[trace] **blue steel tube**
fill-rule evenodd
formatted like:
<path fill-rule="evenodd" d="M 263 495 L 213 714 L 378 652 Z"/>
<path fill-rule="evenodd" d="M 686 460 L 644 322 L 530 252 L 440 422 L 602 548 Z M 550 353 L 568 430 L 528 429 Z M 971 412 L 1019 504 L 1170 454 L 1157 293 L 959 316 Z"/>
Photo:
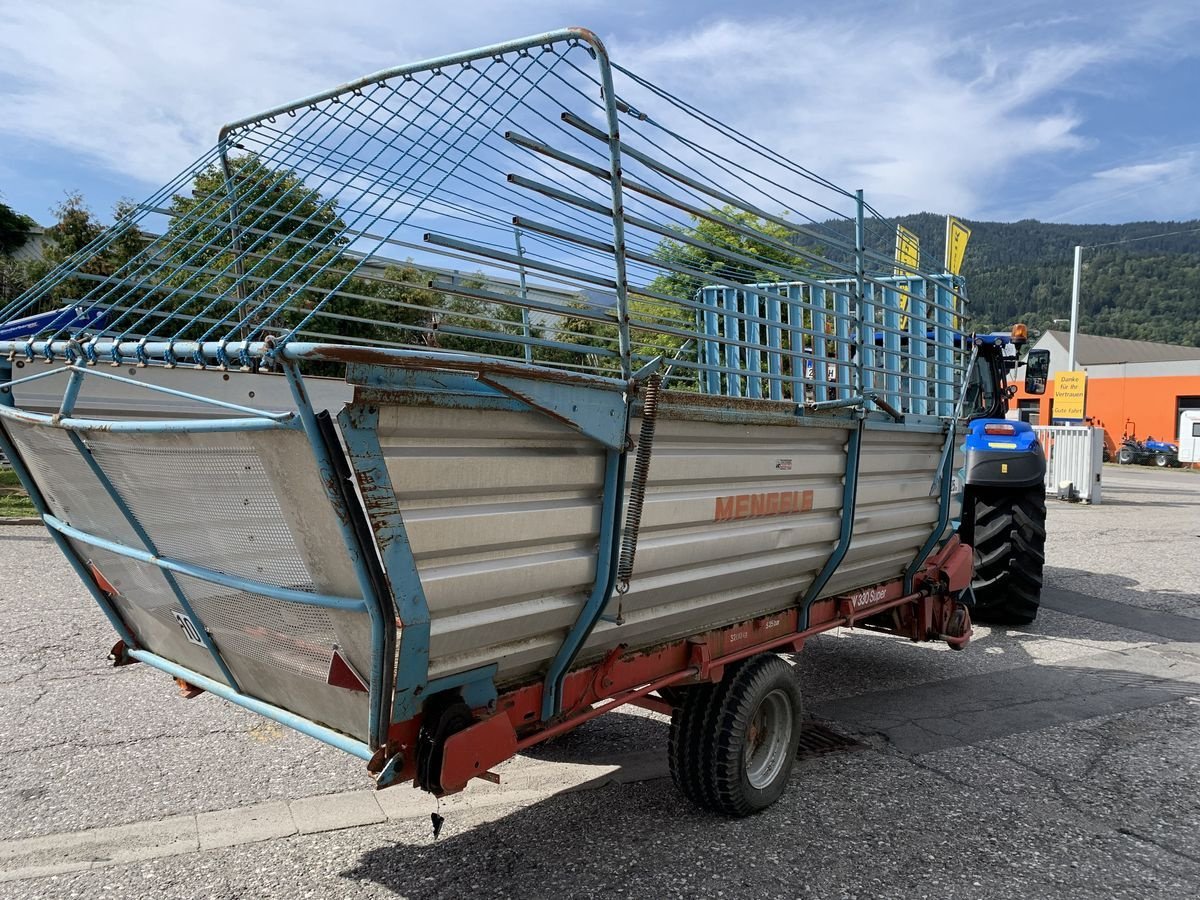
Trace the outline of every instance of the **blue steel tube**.
<path fill-rule="evenodd" d="M 865 308 L 866 302 L 865 279 L 865 234 L 863 189 L 858 189 L 856 194 L 855 243 L 855 310 L 856 346 L 854 371 L 855 375 L 855 392 L 864 393 L 869 389 L 865 381 L 864 364 L 867 345 L 873 346 L 874 335 L 872 326 L 870 335 L 865 334 L 866 324 Z"/>
<path fill-rule="evenodd" d="M 273 705 L 233 690 L 227 686 L 151 652 L 138 649 L 130 649 L 129 656 L 228 701 L 366 761 L 370 761 L 374 755 L 372 749 L 362 742 Z"/>
<path fill-rule="evenodd" d="M 158 558 L 158 548 L 129 507 L 124 498 L 95 459 L 93 453 L 73 430 L 67 432 L 73 445 L 93 475 L 97 479 L 133 532 L 143 544 L 146 551 L 154 557 Z M 210 635 L 203 621 L 196 611 L 172 572 L 164 569 L 163 576 L 183 611 L 195 626 L 200 640 L 230 688 L 240 692 L 240 687 Z M 68 398 L 73 401 L 69 395 L 63 400 L 66 407 Z M 71 383 L 75 383 L 75 372 Z"/>
<path fill-rule="evenodd" d="M 343 497 L 334 486 L 338 475 L 308 396 L 297 363 L 281 359 L 281 366 L 287 378 L 326 491 L 327 498 L 337 513 L 338 524 L 362 594 L 370 621 L 372 642 L 368 730 L 372 749 L 386 743 L 389 716 L 383 715 L 385 671 L 384 649 L 388 642 L 385 629 L 394 626 L 394 614 L 384 609 L 384 598 L 379 596 L 363 557 L 368 549 L 361 546 L 351 524 L 349 511 L 342 509 Z"/>
<path fill-rule="evenodd" d="M 546 723 L 561 711 L 563 683 L 568 670 L 602 615 L 614 588 L 619 548 L 617 536 L 623 490 L 626 453 L 610 449 L 607 453 L 604 488 L 601 506 L 600 537 L 596 560 L 596 571 L 592 591 L 550 665 L 544 681 L 541 716 Z"/>
<path fill-rule="evenodd" d="M 849 432 L 846 451 L 847 459 L 843 488 L 839 537 L 832 553 L 806 593 L 800 613 L 802 631 L 808 628 L 811 605 L 815 602 L 846 556 L 853 538 L 861 446 L 864 423 L 861 419 Z"/>
<path fill-rule="evenodd" d="M 366 612 L 366 603 L 359 599 L 305 592 L 254 581 L 192 564 L 159 556 L 76 529 L 47 511 L 41 516 L 52 533 L 60 533 L 74 540 L 172 572 L 227 587 L 233 590 L 259 594 L 286 602 L 321 608 L 353 612 Z"/>

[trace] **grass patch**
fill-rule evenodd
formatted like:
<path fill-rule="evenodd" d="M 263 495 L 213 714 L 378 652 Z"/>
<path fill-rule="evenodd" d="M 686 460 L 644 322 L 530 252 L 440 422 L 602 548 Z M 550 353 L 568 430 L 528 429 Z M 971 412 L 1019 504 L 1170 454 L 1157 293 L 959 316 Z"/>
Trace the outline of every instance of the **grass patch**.
<path fill-rule="evenodd" d="M 15 472 L 11 469 L 3 468 L 0 472 L 0 520 L 8 518 L 17 518 L 36 517 L 36 510 L 21 486 Z"/>

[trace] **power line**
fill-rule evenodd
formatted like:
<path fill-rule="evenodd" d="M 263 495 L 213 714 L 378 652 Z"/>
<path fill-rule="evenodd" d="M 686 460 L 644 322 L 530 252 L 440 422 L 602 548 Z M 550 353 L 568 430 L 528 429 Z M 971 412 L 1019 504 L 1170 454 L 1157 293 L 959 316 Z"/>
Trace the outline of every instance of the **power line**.
<path fill-rule="evenodd" d="M 1087 249 L 1093 249 L 1140 241 L 1148 240 L 1163 237 L 1200 232 L 1200 227 L 1189 229 L 1181 230 L 1125 239 L 1105 243 L 1090 245 L 1082 245 Z"/>

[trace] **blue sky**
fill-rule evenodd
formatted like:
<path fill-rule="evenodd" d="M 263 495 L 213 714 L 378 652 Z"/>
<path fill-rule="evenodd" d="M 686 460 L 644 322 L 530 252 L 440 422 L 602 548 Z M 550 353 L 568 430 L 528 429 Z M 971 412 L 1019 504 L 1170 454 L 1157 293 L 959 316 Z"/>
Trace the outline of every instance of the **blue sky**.
<path fill-rule="evenodd" d="M 553 2 L 549 0 L 429 2 L 207 0 L 187 3 L 167 0 L 59 0 L 55 4 L 10 2 L 0 5 L 0 200 L 46 223 L 65 190 L 79 190 L 103 218 L 118 197 L 144 198 L 212 144 L 222 123 L 389 66 L 571 24 L 592 27 L 606 40 L 614 59 L 848 188 L 865 188 L 868 199 L 887 216 L 925 210 L 977 219 L 1103 222 L 1200 218 L 1200 3 L 1171 0 L 1140 2 L 859 2 Z"/>

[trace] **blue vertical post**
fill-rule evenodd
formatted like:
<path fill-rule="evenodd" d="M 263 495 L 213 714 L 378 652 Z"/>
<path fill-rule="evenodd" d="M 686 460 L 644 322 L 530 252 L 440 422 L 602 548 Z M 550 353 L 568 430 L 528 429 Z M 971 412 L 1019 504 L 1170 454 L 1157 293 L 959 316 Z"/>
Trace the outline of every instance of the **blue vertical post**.
<path fill-rule="evenodd" d="M 829 355 L 826 337 L 827 331 L 827 301 L 825 288 L 813 286 L 809 289 L 812 314 L 812 330 L 814 334 L 811 340 L 811 358 L 813 365 L 814 402 L 823 402 L 834 399 L 829 385 L 828 370 Z"/>
<path fill-rule="evenodd" d="M 782 340 L 781 323 L 781 304 L 778 288 L 772 288 L 766 300 L 766 317 L 771 324 L 766 327 L 768 352 L 768 373 L 771 377 L 767 383 L 770 400 L 783 400 L 783 393 L 781 355 Z"/>
<path fill-rule="evenodd" d="M 874 391 L 875 379 L 874 367 L 878 365 L 878 353 L 876 344 L 875 285 L 867 282 L 864 286 L 864 292 L 861 299 L 863 310 L 857 321 L 861 329 L 859 346 L 860 358 L 859 368 L 863 394 Z"/>
<path fill-rule="evenodd" d="M 741 329 L 739 319 L 737 315 L 738 305 L 737 291 L 730 288 L 719 288 L 723 307 L 726 311 L 724 318 L 725 356 L 725 367 L 729 370 L 726 374 L 727 396 L 734 397 L 741 397 L 740 377 L 737 373 L 742 369 L 740 348 L 736 342 L 740 340 Z"/>
<path fill-rule="evenodd" d="M 745 315 L 745 330 L 747 347 L 745 352 L 747 375 L 746 384 L 747 396 L 752 399 L 762 399 L 761 358 L 761 324 L 756 319 L 761 317 L 761 304 L 758 289 L 751 288 L 740 292 L 742 296 L 742 310 Z"/>
<path fill-rule="evenodd" d="M 390 714 L 393 721 L 407 721 L 419 711 L 429 674 L 431 616 L 394 487 L 378 437 L 378 408 L 354 404 L 339 412 L 338 421 L 350 464 L 368 512 L 367 516 L 383 566 L 383 574 L 400 627 L 394 682 L 395 690 Z"/>
<path fill-rule="evenodd" d="M 952 296 L 941 283 L 935 281 L 936 311 L 935 317 L 937 324 L 935 332 L 937 368 L 936 377 L 937 416 L 942 417 L 950 416 L 953 410 L 954 378 L 954 361 L 953 334 L 951 326 L 953 315 L 950 309 Z"/>
<path fill-rule="evenodd" d="M 523 262 L 524 252 L 521 240 L 521 232 L 519 228 L 514 228 L 514 235 L 516 255 L 522 261 L 518 265 L 519 287 L 521 300 L 528 300 L 528 295 L 525 266 Z M 531 331 L 529 311 L 528 306 L 522 306 L 520 310 L 523 334 L 525 341 L 523 349 L 525 362 L 532 363 L 532 354 Z"/>
<path fill-rule="evenodd" d="M 787 319 L 789 327 L 789 339 L 791 374 L 791 401 L 802 404 L 805 399 L 805 389 L 806 377 L 804 368 L 811 356 L 805 353 L 806 340 L 803 332 L 804 314 L 804 307 L 801 303 L 803 284 L 792 284 L 787 287 L 788 302 L 787 307 Z"/>
<path fill-rule="evenodd" d="M 864 376 L 865 368 L 865 355 L 864 348 L 869 345 L 873 347 L 873 324 L 870 328 L 870 334 L 865 333 L 869 322 L 866 316 L 865 267 L 865 234 L 863 189 L 858 189 L 855 194 L 856 198 L 855 218 L 855 329 L 857 344 L 855 359 L 855 377 L 852 394 L 856 391 L 861 394 L 866 392 L 867 386 Z"/>
<path fill-rule="evenodd" d="M 884 367 L 886 371 L 885 390 L 887 402 L 897 409 L 903 409 L 907 404 L 900 398 L 901 384 L 901 337 L 899 333 L 900 319 L 900 295 L 894 289 L 885 289 L 883 294 L 884 298 Z"/>
<path fill-rule="evenodd" d="M 625 453 L 610 449 L 606 453 L 604 490 L 601 500 L 599 540 L 596 559 L 596 568 L 592 589 L 579 614 L 551 663 L 544 680 L 541 715 L 543 720 L 547 722 L 562 710 L 563 685 L 567 672 L 600 619 L 615 586 L 617 563 L 620 550 L 618 538 L 622 494 L 624 489 Z"/>
<path fill-rule="evenodd" d="M 927 308 L 925 300 L 926 282 L 923 278 L 912 281 L 910 287 L 910 306 L 911 314 L 909 320 L 910 389 L 914 395 L 910 402 L 913 415 L 927 415 L 929 411 L 928 350 L 929 344 L 928 337 Z"/>
<path fill-rule="evenodd" d="M 703 314 L 703 330 L 706 337 L 701 358 L 705 366 L 704 379 L 706 393 L 712 396 L 721 396 L 721 374 L 718 370 L 721 364 L 720 345 L 720 319 L 717 312 L 718 296 L 718 288 L 706 287 L 702 289 L 702 301 L 705 307 Z"/>
<path fill-rule="evenodd" d="M 850 347 L 851 324 L 850 299 L 845 288 L 841 286 L 834 294 L 834 310 L 836 345 L 835 352 L 838 363 L 836 369 L 837 396 L 829 399 L 847 399 L 854 394 Z"/>
<path fill-rule="evenodd" d="M 622 377 L 628 379 L 632 374 L 629 306 L 622 178 L 621 144 L 616 93 L 613 86 L 612 69 L 606 48 L 596 36 L 588 32 L 584 37 L 595 52 L 600 74 L 601 96 L 605 111 L 608 136 L 610 162 L 609 177 L 612 208 L 612 222 L 618 322 L 618 342 L 622 368 Z"/>

